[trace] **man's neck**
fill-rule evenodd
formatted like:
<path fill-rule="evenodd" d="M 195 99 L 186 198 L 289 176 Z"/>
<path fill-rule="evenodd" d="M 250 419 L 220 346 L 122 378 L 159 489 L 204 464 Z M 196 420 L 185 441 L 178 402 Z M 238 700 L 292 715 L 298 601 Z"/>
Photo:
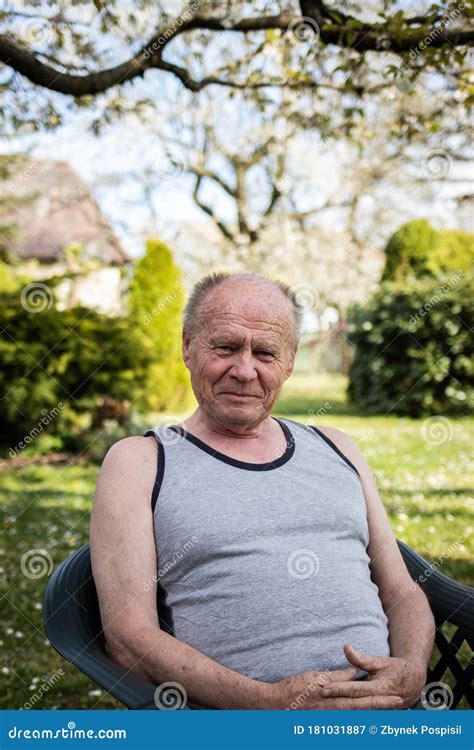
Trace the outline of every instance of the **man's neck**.
<path fill-rule="evenodd" d="M 224 425 L 214 420 L 199 407 L 190 417 L 186 419 L 183 425 L 189 432 L 198 436 L 202 436 L 213 437 L 217 440 L 248 439 L 246 440 L 260 439 L 268 434 L 272 428 L 271 419 L 269 415 L 256 425 L 228 424 Z"/>

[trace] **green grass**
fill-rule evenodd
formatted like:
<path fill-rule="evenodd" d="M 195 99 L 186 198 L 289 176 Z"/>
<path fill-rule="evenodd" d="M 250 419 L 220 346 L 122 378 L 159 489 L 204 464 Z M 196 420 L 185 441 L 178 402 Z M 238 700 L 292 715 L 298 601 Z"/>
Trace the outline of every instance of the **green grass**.
<path fill-rule="evenodd" d="M 42 602 L 47 575 L 34 579 L 24 576 L 21 567 L 22 555 L 33 549 L 47 550 L 55 567 L 75 549 L 87 542 L 90 506 L 98 468 L 90 463 L 67 466 L 32 466 L 0 475 L 2 539 L 0 549 L 0 605 L 1 615 L 0 648 L 3 690 L 0 699 L 0 708 L 21 708 L 48 678 L 60 676 L 35 704 L 35 708 L 122 708 L 119 704 L 60 657 L 47 642 L 42 625 Z M 469 449 L 474 437 L 474 419 L 451 419 L 452 438 L 439 446 L 427 445 L 422 436 L 422 421 L 389 417 L 366 417 L 350 408 L 344 400 L 345 379 L 339 376 L 310 377 L 294 375 L 284 390 L 274 413 L 298 420 L 338 427 L 355 438 L 375 473 L 382 498 L 397 536 L 429 560 L 438 562 L 440 570 L 468 584 L 473 584 L 469 538 L 473 526 L 472 469 Z"/>

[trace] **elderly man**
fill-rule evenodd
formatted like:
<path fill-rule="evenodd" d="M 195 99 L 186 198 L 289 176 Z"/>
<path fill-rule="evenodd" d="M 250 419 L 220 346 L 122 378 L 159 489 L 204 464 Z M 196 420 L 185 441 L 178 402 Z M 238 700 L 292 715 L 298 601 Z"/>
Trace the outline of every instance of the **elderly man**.
<path fill-rule="evenodd" d="M 183 423 L 119 441 L 107 453 L 98 480 L 91 523 L 92 564 L 107 645 L 111 658 L 153 683 L 181 691 L 191 706 L 222 709 L 393 709 L 413 707 L 420 696 L 433 643 L 434 621 L 424 593 L 412 582 L 400 554 L 368 465 L 351 438 L 335 428 L 306 426 L 291 420 L 271 417 L 272 408 L 293 367 L 302 313 L 290 287 L 252 274 L 211 274 L 197 284 L 186 306 L 183 330 L 183 353 L 199 408 Z"/>

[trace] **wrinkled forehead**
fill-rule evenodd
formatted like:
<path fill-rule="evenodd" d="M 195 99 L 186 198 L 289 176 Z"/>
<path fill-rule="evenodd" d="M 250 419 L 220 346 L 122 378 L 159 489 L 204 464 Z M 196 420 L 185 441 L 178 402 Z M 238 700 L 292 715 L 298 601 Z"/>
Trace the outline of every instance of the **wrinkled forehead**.
<path fill-rule="evenodd" d="M 289 302 L 280 290 L 272 285 L 261 284 L 244 285 L 226 283 L 212 291 L 203 302 L 199 309 L 199 327 L 204 334 L 211 335 L 222 332 L 234 333 L 240 336 L 265 334 L 285 340 L 294 334 L 294 317 Z"/>

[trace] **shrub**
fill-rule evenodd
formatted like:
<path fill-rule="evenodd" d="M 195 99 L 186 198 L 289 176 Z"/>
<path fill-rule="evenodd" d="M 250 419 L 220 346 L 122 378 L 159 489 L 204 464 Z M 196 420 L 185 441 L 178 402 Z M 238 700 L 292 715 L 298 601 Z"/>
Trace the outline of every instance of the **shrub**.
<path fill-rule="evenodd" d="M 474 234 L 459 230 L 443 230 L 439 235 L 439 242 L 435 246 L 435 250 L 433 260 L 433 265 L 435 272 L 439 271 L 448 273 L 451 271 L 468 270 L 474 263 Z"/>
<path fill-rule="evenodd" d="M 170 250 L 158 240 L 150 239 L 147 243 L 145 256 L 137 263 L 129 297 L 129 308 L 132 323 L 136 328 L 152 360 L 147 377 L 147 387 L 138 400 L 143 411 L 184 410 L 189 402 L 191 393 L 188 374 L 181 355 L 181 318 L 184 305 L 184 288 L 180 270 L 175 264 Z"/>
<path fill-rule="evenodd" d="M 473 344 L 470 332 L 474 323 L 474 274 L 461 271 L 450 276 L 400 282 L 386 282 L 365 306 L 352 307 L 349 317 L 350 322 L 349 339 L 357 346 L 349 375 L 349 397 L 351 401 L 366 408 L 368 412 L 391 413 L 414 416 L 429 414 L 466 412 L 472 405 L 474 374 Z"/>
<path fill-rule="evenodd" d="M 115 420 L 105 420 L 99 429 L 90 429 L 81 434 L 82 445 L 87 455 L 87 458 L 100 464 L 111 446 L 118 441 L 129 436 L 143 435 L 145 431 L 152 426 L 144 417 L 136 412 L 132 412 L 126 420 L 122 422 Z"/>
<path fill-rule="evenodd" d="M 386 262 L 381 281 L 400 280 L 413 276 L 420 277 L 427 275 L 435 276 L 463 269 L 467 270 L 473 264 L 473 244 L 474 236 L 469 233 L 457 230 L 435 230 L 428 221 L 421 219 L 408 222 L 401 226 L 390 238 L 385 249 L 386 257 Z"/>
<path fill-rule="evenodd" d="M 0 344 L 0 386 L 3 396 L 0 405 L 0 415 L 3 427 L 1 440 L 3 445 L 11 446 L 29 436 L 35 438 L 44 431 L 59 434 L 62 429 L 68 431 L 74 422 L 73 415 L 92 412 L 98 397 L 106 395 L 112 398 L 134 400 L 145 384 L 150 358 L 139 337 L 132 332 L 127 318 L 106 316 L 84 307 L 71 308 L 61 312 L 54 306 L 35 312 L 25 310 L 20 303 L 18 294 L 11 295 L 3 294 L 0 298 L 2 309 L 0 317 L 3 334 Z"/>

